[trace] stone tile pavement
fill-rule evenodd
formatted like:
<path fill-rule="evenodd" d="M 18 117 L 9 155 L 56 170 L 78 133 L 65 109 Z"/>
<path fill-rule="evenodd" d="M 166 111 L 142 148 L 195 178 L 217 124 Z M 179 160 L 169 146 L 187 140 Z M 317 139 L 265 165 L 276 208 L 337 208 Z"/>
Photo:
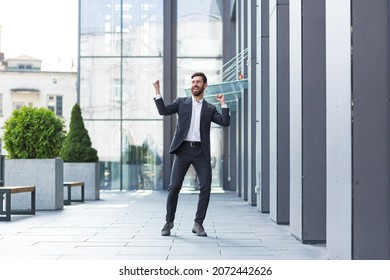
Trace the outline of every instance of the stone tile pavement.
<path fill-rule="evenodd" d="M 38 211 L 35 216 L 13 215 L 11 222 L 0 222 L 0 260 L 32 259 L 39 260 L 293 260 L 327 260 L 327 253 L 325 245 L 303 245 L 289 233 L 289 226 L 275 224 L 268 214 L 259 213 L 255 207 L 250 206 L 234 193 L 213 193 L 204 227 L 209 237 L 199 237 L 191 233 L 198 195 L 190 192 L 180 194 L 175 226 L 170 237 L 159 236 L 161 229 L 165 222 L 165 191 L 135 191 L 131 192 L 101 191 L 101 200 L 82 203 L 73 203 L 62 210 L 52 211 Z"/>

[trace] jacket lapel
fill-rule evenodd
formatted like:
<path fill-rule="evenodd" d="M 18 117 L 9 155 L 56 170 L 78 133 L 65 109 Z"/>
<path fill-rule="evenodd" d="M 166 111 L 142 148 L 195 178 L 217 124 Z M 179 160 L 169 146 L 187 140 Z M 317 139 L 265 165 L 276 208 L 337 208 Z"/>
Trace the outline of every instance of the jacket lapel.
<path fill-rule="evenodd" d="M 185 101 L 186 113 L 185 112 L 186 116 L 186 120 L 188 120 L 188 128 L 189 126 L 191 121 L 192 115 L 192 97 L 190 96 L 191 97 L 187 97 Z"/>
<path fill-rule="evenodd" d="M 202 121 L 202 118 L 207 109 L 208 105 L 208 104 L 205 99 L 203 99 L 203 103 L 201 111 L 200 122 Z"/>

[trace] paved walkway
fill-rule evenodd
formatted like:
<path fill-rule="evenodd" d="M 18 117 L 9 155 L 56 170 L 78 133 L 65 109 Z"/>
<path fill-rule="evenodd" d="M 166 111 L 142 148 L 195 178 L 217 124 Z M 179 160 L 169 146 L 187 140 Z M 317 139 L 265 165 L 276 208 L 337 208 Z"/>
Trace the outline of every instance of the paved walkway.
<path fill-rule="evenodd" d="M 160 237 L 160 231 L 164 223 L 166 191 L 143 191 L 125 192 L 101 191 L 101 200 L 82 203 L 74 203 L 57 211 L 38 211 L 35 216 L 12 216 L 12 222 L 0 222 L 0 260 L 26 259 L 45 260 L 190 260 L 273 260 L 277 259 L 316 260 L 328 259 L 325 245 L 303 245 L 289 233 L 289 226 L 276 225 L 267 214 L 262 214 L 242 200 L 235 193 L 213 194 L 204 226 L 209 237 L 198 237 L 191 233 L 197 200 L 197 194 L 185 193 L 180 194 L 176 221 L 170 237 Z"/>

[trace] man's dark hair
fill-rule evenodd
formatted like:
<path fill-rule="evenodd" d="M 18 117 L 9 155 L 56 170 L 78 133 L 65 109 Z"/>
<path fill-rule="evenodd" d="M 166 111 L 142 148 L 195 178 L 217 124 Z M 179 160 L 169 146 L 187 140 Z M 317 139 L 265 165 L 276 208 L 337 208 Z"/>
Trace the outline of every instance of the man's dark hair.
<path fill-rule="evenodd" d="M 195 73 L 191 75 L 191 79 L 192 79 L 197 76 L 201 76 L 203 80 L 204 83 L 207 83 L 207 78 L 205 74 L 201 72 L 195 72 Z"/>

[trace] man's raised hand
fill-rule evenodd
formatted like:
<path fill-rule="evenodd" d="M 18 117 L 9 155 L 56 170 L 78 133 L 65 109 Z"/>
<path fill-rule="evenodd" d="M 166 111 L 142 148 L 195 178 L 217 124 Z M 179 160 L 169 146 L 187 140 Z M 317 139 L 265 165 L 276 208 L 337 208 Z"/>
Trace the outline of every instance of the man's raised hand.
<path fill-rule="evenodd" d="M 153 85 L 155 89 L 156 95 L 160 94 L 160 87 L 159 80 L 155 80 L 157 81 L 153 82 Z"/>
<path fill-rule="evenodd" d="M 216 98 L 220 103 L 221 105 L 225 105 L 224 95 L 222 94 L 218 94 L 217 96 L 216 94 Z"/>

